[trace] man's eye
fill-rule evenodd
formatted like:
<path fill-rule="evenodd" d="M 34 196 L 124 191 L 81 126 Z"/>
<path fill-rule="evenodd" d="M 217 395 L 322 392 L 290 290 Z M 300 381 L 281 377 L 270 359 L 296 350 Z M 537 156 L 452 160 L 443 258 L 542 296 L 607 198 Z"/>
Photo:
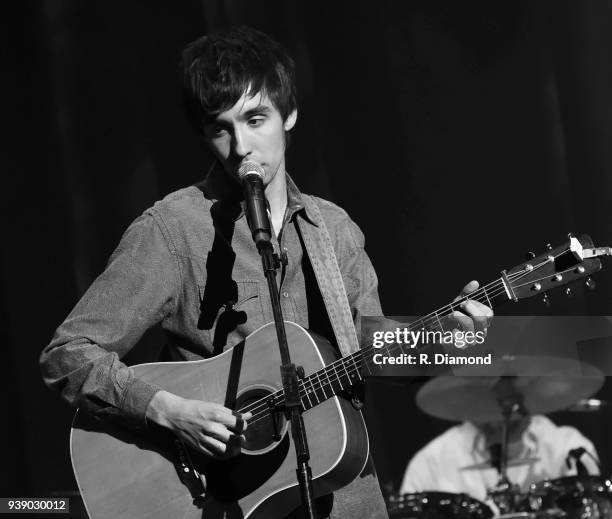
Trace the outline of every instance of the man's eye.
<path fill-rule="evenodd" d="M 263 117 L 252 117 L 254 118 L 250 118 L 248 122 L 250 127 L 257 127 L 262 125 L 265 120 L 265 118 Z"/>
<path fill-rule="evenodd" d="M 213 124 L 205 126 L 205 134 L 210 138 L 217 138 L 221 136 L 223 136 L 226 131 L 226 130 L 223 126 L 219 125 L 211 125 Z"/>

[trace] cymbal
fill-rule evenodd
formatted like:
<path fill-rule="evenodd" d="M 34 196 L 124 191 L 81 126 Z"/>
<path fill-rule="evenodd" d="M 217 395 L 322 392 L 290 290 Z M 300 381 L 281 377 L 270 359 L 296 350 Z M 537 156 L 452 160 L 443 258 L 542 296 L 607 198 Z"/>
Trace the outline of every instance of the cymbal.
<path fill-rule="evenodd" d="M 568 358 L 545 356 L 508 356 L 499 360 L 489 373 L 494 372 L 498 376 L 461 376 L 461 370 L 455 370 L 456 376 L 439 376 L 427 382 L 417 393 L 416 401 L 419 408 L 426 413 L 438 418 L 454 421 L 468 420 L 477 423 L 503 421 L 502 412 L 498 400 L 498 382 L 503 379 L 512 383 L 512 392 L 522 398 L 525 411 L 530 414 L 546 414 L 564 409 L 596 393 L 603 385 L 604 377 L 601 371 L 592 365 Z"/>

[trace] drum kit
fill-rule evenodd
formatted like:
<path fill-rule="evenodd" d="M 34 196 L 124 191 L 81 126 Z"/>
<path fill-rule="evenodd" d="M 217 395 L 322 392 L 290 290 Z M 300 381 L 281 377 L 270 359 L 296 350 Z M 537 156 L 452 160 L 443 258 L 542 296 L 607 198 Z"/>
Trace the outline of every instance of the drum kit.
<path fill-rule="evenodd" d="M 589 475 L 579 460 L 585 449 L 574 449 L 568 453 L 568 459 L 573 456 L 578 475 L 533 482 L 527 490 L 522 490 L 508 478 L 508 466 L 534 463 L 537 459 L 509 459 L 508 453 L 511 425 L 516 420 L 529 415 L 546 414 L 561 410 L 580 412 L 604 412 L 608 406 L 607 402 L 591 398 L 603 385 L 604 377 L 600 370 L 589 364 L 559 357 L 529 356 L 507 356 L 500 376 L 439 376 L 428 381 L 417 393 L 417 406 L 426 413 L 441 419 L 456 421 L 468 421 L 478 424 L 488 423 L 498 424 L 501 431 L 499 460 L 480 463 L 462 469 L 479 470 L 495 467 L 498 472 L 498 483 L 487 491 L 487 504 L 468 495 L 430 491 L 390 496 L 388 504 L 391 519 L 487 519 L 495 517 L 505 519 L 612 519 L 612 480 L 606 477 Z"/>

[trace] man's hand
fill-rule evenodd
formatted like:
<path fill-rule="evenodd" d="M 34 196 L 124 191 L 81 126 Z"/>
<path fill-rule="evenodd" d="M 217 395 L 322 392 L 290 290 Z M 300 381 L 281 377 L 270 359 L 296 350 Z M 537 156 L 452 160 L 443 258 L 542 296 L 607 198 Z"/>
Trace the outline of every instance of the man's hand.
<path fill-rule="evenodd" d="M 471 332 L 486 331 L 493 317 L 493 310 L 484 303 L 469 298 L 460 305 L 461 311 L 454 311 L 449 317 L 454 326 L 465 332 Z M 453 302 L 463 299 L 467 296 L 475 291 L 479 288 L 479 283 L 474 280 L 468 283 L 462 290 L 460 294 L 455 298 Z"/>
<path fill-rule="evenodd" d="M 244 414 L 237 413 L 217 403 L 186 399 L 165 391 L 160 391 L 155 394 L 148 407 L 146 413 L 146 419 L 171 430 L 182 440 L 195 449 L 217 459 L 225 459 L 240 453 L 240 449 L 245 439 L 243 433 L 247 427 L 247 422 L 252 416 L 251 412 Z"/>

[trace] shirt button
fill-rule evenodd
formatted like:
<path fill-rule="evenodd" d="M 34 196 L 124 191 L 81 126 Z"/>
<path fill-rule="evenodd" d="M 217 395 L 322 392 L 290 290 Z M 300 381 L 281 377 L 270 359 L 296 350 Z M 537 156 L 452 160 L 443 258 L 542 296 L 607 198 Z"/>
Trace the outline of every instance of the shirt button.
<path fill-rule="evenodd" d="M 285 253 L 288 252 L 287 246 L 286 248 L 284 245 L 283 250 Z"/>
<path fill-rule="evenodd" d="M 282 295 L 284 296 L 282 297 L 288 298 L 289 296 L 288 292 L 284 291 Z"/>

